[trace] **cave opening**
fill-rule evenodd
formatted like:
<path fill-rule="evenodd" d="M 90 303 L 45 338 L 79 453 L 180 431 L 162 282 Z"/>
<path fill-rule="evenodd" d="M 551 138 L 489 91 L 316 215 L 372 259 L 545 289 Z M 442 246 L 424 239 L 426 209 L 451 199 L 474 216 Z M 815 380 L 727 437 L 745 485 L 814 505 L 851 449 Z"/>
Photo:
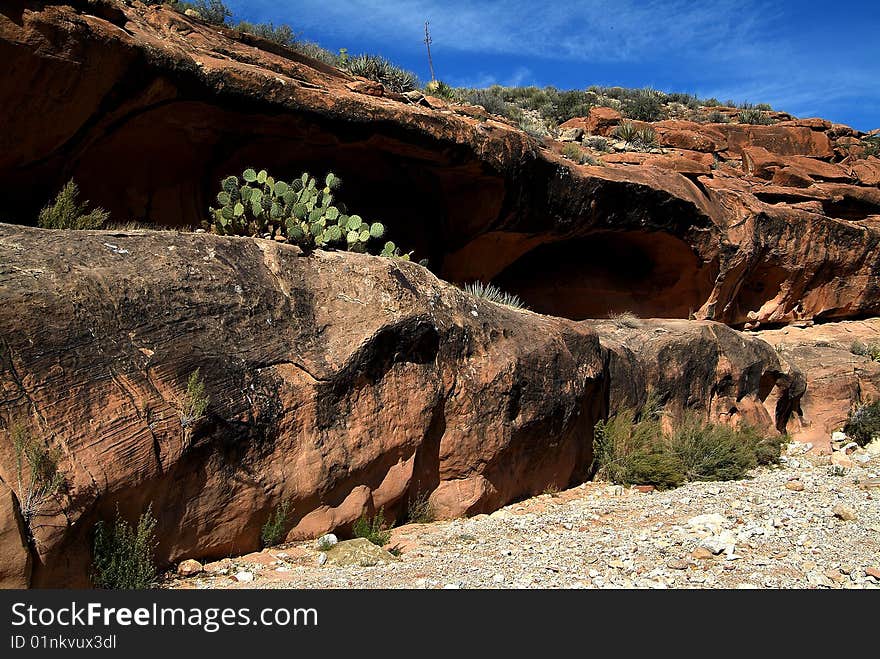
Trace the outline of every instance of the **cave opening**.
<path fill-rule="evenodd" d="M 631 312 L 643 317 L 687 318 L 704 303 L 712 289 L 715 273 L 709 264 L 704 264 L 683 241 L 668 234 L 631 231 L 621 232 L 603 231 L 572 240 L 545 243 L 529 251 L 501 271 L 493 280 L 499 287 L 518 295 L 534 311 L 573 319 L 604 318 L 613 313 Z"/>
<path fill-rule="evenodd" d="M 523 208 L 524 199 L 508 188 L 504 174 L 493 170 L 461 145 L 432 142 L 390 123 L 354 123 L 303 113 L 274 113 L 179 98 L 147 106 L 100 127 L 93 126 L 89 137 L 71 141 L 52 156 L 18 170 L 14 196 L 32 205 L 33 216 L 65 181 L 74 177 L 86 198 L 110 211 L 113 223 L 140 222 L 175 228 L 197 227 L 207 217 L 222 178 L 250 167 L 265 169 L 277 179 L 289 180 L 306 171 L 320 178 L 332 170 L 344 183 L 336 198 L 369 221 L 382 221 L 387 227 L 386 237 L 417 260 L 426 258 L 434 272 L 451 282 L 489 281 L 521 297 L 533 311 L 580 320 L 626 311 L 647 317 L 687 318 L 708 299 L 716 273 L 681 239 L 666 231 L 633 228 L 628 218 L 654 212 L 644 198 L 631 210 L 637 198 L 621 197 L 611 188 L 589 207 L 610 221 L 594 216 L 587 224 L 604 228 L 576 237 L 561 237 L 552 229 L 525 233 L 542 223 L 515 221 L 519 214 L 534 221 L 537 200 Z M 606 229 L 612 218 L 625 219 L 629 228 Z"/>

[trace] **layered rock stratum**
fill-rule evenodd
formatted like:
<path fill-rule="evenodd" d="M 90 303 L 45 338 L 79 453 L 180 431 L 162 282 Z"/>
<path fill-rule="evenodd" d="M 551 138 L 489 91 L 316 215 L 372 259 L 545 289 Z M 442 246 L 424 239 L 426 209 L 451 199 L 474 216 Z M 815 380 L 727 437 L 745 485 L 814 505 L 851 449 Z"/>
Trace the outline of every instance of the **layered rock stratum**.
<path fill-rule="evenodd" d="M 559 143 L 541 142 L 477 107 L 451 104 L 427 96 L 414 101 L 270 42 L 207 24 L 164 7 L 81 0 L 68 5 L 14 0 L 0 9 L 0 56 L 6 64 L 0 95 L 7 116 L 0 142 L 0 192 L 12 217 L 30 217 L 72 176 L 88 198 L 98 201 L 118 220 L 145 220 L 173 226 L 196 226 L 203 220 L 221 177 L 254 165 L 288 178 L 308 169 L 332 170 L 343 178 L 346 203 L 389 225 L 397 243 L 430 260 L 434 270 L 450 281 L 494 280 L 523 297 L 536 311 L 583 320 L 629 309 L 641 316 L 712 319 L 737 326 L 875 315 L 880 307 L 880 187 L 880 159 L 864 158 L 860 132 L 820 119 L 790 120 L 767 126 L 666 121 L 654 125 L 665 153 L 602 154 L 602 166 L 579 166 L 559 156 Z M 594 127 L 606 134 L 617 121 L 612 114 Z"/>
<path fill-rule="evenodd" d="M 260 528 L 280 502 L 293 505 L 286 538 L 297 541 L 335 530 L 345 535 L 359 515 L 383 509 L 390 522 L 403 517 L 409 500 L 425 495 L 443 517 L 486 513 L 528 496 L 582 482 L 591 476 L 593 426 L 617 410 L 643 403 L 650 390 L 672 411 L 697 410 L 710 419 L 814 438 L 832 431 L 850 405 L 877 390 L 875 364 L 863 356 L 854 372 L 841 333 L 829 362 L 811 333 L 790 350 L 789 325 L 841 320 L 862 338 L 875 336 L 880 298 L 880 159 L 865 155 L 861 132 L 822 120 L 778 116 L 774 126 L 667 121 L 653 124 L 661 146 L 653 152 L 596 153 L 598 165 L 578 165 L 563 157 L 561 142 L 536 139 L 478 107 L 452 104 L 422 94 L 399 95 L 272 43 L 204 23 L 161 6 L 78 0 L 63 4 L 14 0 L 0 6 L 0 108 L 0 188 L 8 221 L 28 220 L 70 178 L 117 220 L 147 221 L 180 230 L 200 224 L 222 176 L 255 164 L 283 177 L 332 170 L 344 179 L 344 201 L 386 224 L 393 239 L 431 266 L 354 254 L 314 251 L 257 238 L 228 238 L 173 230 L 60 232 L 0 224 L 0 567 L 3 586 L 86 586 L 94 522 L 120 512 L 131 520 L 152 504 L 163 566 L 184 558 L 213 559 L 258 549 Z M 59 447 L 66 488 L 27 526 L 20 517 L 10 427 L 24 417 L 42 440 Z M 533 311 L 515 310 L 469 296 L 453 283 L 490 279 L 523 298 Z M 211 400 L 206 417 L 190 427 L 180 417 L 188 378 L 198 367 Z M 603 109 L 575 124 L 608 135 L 620 118 Z M 621 322 L 605 318 L 623 310 L 656 319 Z M 802 332 L 839 331 L 824 323 Z"/>

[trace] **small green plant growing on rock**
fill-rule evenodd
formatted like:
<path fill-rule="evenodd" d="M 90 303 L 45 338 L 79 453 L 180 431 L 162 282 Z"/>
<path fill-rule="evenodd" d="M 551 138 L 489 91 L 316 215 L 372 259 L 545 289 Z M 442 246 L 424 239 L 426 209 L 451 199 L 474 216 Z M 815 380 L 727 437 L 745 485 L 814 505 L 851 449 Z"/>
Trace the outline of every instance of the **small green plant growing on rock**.
<path fill-rule="evenodd" d="M 416 75 L 393 64 L 388 60 L 378 55 L 362 54 L 346 59 L 344 66 L 349 73 L 381 83 L 385 88 L 393 92 L 402 93 L 418 89 L 419 83 Z"/>
<path fill-rule="evenodd" d="M 290 182 L 277 181 L 264 170 L 249 168 L 243 172 L 241 180 L 235 175 L 224 179 L 216 199 L 220 207 L 210 209 L 212 220 L 208 226 L 213 232 L 222 235 L 231 235 L 283 237 L 307 251 L 317 248 L 335 247 L 357 252 L 367 252 L 369 246 L 385 236 L 385 226 L 379 222 L 368 223 L 356 214 L 349 214 L 344 204 L 335 202 L 334 193 L 341 185 L 340 179 L 332 173 L 327 173 L 322 186 L 307 172 Z M 401 253 L 392 241 L 387 241 L 382 247 L 378 255 L 409 260 L 409 255 Z"/>
<path fill-rule="evenodd" d="M 156 578 L 157 572 L 154 560 L 154 555 L 157 544 L 155 533 L 156 519 L 152 516 L 151 506 L 140 516 L 137 524 L 134 528 L 123 518 L 117 508 L 115 521 L 110 525 L 101 520 L 96 524 L 93 549 L 92 582 L 95 587 L 105 589 L 124 589 L 128 590 L 149 588 Z"/>
<path fill-rule="evenodd" d="M 634 143 L 638 134 L 638 130 L 632 121 L 623 121 L 612 130 L 612 135 L 622 141 L 628 144 Z"/>
<path fill-rule="evenodd" d="M 381 547 L 387 544 L 391 538 L 391 531 L 387 529 L 384 517 L 384 509 L 381 507 L 374 517 L 368 518 L 365 512 L 355 522 L 352 528 L 352 531 L 355 537 L 364 538 L 376 545 Z"/>
<path fill-rule="evenodd" d="M 636 132 L 634 144 L 641 148 L 646 150 L 657 147 L 658 143 L 656 133 L 653 128 L 646 126 L 638 129 Z"/>
<path fill-rule="evenodd" d="M 528 309 L 517 295 L 506 292 L 491 283 L 486 284 L 478 280 L 465 285 L 464 291 L 476 297 L 517 309 Z"/>
<path fill-rule="evenodd" d="M 200 370 L 198 367 L 189 377 L 187 384 L 187 389 L 182 401 L 181 410 L 181 423 L 184 428 L 189 428 L 204 417 L 206 411 L 210 401 L 205 392 L 205 384 L 200 375 Z"/>
<path fill-rule="evenodd" d="M 72 229 L 76 230 L 99 229 L 109 219 L 109 213 L 100 207 L 87 212 L 88 201 L 79 202 L 80 190 L 72 178 L 63 187 L 53 202 L 42 209 L 38 219 L 38 226 L 47 229 Z"/>
<path fill-rule="evenodd" d="M 585 164 L 594 165 L 598 163 L 592 156 L 585 151 L 578 145 L 572 142 L 567 142 L 562 148 L 562 155 L 568 159 L 580 164 Z"/>
<path fill-rule="evenodd" d="M 290 505 L 288 501 L 283 501 L 276 506 L 273 512 L 263 526 L 261 530 L 261 541 L 264 548 L 276 545 L 281 541 L 284 536 L 291 509 Z"/>
<path fill-rule="evenodd" d="M 421 492 L 412 497 L 408 502 L 407 509 L 407 521 L 414 523 L 429 523 L 435 520 L 435 512 L 429 500 L 429 492 Z"/>
<path fill-rule="evenodd" d="M 65 478 L 58 468 L 59 455 L 39 440 L 21 423 L 15 423 L 9 429 L 15 456 L 16 492 L 22 517 L 29 535 L 32 537 L 32 526 L 34 518 L 39 514 L 45 504 L 64 489 Z"/>
<path fill-rule="evenodd" d="M 857 404 L 851 411 L 846 423 L 843 428 L 843 432 L 851 439 L 861 446 L 864 446 L 880 436 L 880 400 Z"/>
<path fill-rule="evenodd" d="M 424 90 L 426 94 L 449 101 L 453 101 L 455 98 L 455 93 L 454 89 L 444 82 L 439 80 L 432 80 L 431 82 L 427 83 Z"/>
<path fill-rule="evenodd" d="M 587 136 L 583 141 L 586 146 L 597 151 L 604 152 L 608 150 L 608 142 L 606 138 L 601 136 Z"/>
<path fill-rule="evenodd" d="M 851 345 L 850 352 L 855 355 L 867 357 L 873 361 L 877 361 L 880 362 L 880 342 L 871 342 L 866 344 L 860 341 L 854 341 Z"/>

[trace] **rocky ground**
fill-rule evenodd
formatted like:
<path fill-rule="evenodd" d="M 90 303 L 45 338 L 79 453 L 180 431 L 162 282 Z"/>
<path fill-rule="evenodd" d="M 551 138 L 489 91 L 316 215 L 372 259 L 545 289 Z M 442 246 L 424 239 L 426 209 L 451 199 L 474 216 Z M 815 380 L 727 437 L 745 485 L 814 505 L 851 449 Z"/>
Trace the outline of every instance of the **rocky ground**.
<path fill-rule="evenodd" d="M 188 579 L 169 572 L 161 586 L 171 588 L 879 588 L 880 579 L 880 457 L 863 452 L 851 455 L 851 468 L 831 464 L 831 456 L 808 453 L 809 445 L 792 444 L 779 467 L 759 469 L 750 480 L 715 483 L 693 483 L 662 493 L 595 482 L 557 493 L 549 493 L 505 507 L 490 515 L 426 524 L 412 524 L 396 528 L 389 546 L 401 549 L 398 560 L 378 549 L 366 560 L 362 550 L 356 562 L 377 564 L 338 566 L 311 542 L 285 546 L 204 566 L 204 570 Z"/>

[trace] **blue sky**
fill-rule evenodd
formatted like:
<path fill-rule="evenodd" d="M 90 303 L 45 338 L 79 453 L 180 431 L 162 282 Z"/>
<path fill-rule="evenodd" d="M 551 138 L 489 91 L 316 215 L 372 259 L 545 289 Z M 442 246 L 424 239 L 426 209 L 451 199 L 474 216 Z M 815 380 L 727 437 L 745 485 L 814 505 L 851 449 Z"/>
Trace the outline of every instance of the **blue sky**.
<path fill-rule="evenodd" d="M 567 2 L 524 0 L 225 0 L 238 19 L 289 24 L 301 38 L 314 41 L 334 52 L 345 46 L 351 54 L 366 52 L 381 54 L 426 80 L 430 79 L 423 40 L 424 20 L 430 20 L 436 76 L 454 86 L 521 85 L 552 85 L 562 89 L 584 88 L 591 85 L 649 86 L 668 92 L 689 92 L 704 97 L 768 104 L 801 117 L 820 116 L 864 130 L 880 127 L 880 7 L 877 0 L 840 0 L 836 2 L 752 0 L 576 0 Z"/>

